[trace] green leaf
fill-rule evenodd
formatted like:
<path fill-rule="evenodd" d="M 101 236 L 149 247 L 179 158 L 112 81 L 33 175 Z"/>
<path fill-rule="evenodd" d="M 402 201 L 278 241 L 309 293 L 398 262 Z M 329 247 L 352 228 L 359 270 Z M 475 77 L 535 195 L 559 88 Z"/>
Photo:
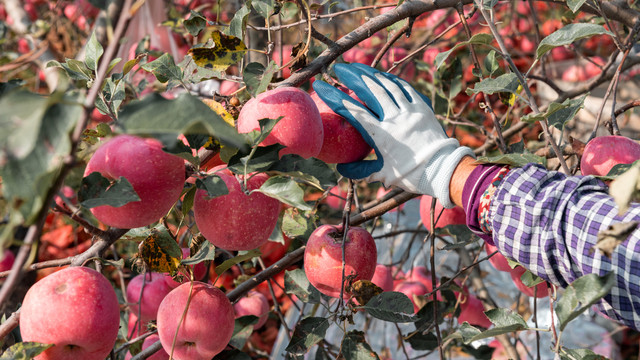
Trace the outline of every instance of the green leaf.
<path fill-rule="evenodd" d="M 130 183 L 125 177 L 121 177 L 117 180 L 113 181 L 104 177 L 98 172 L 93 172 L 82 179 L 81 187 L 78 195 L 81 205 L 87 208 L 92 208 L 105 205 L 115 207 L 120 207 L 125 205 L 130 202 L 140 201 L 140 198 Z"/>
<path fill-rule="evenodd" d="M 234 15 L 229 25 L 225 30 L 225 34 L 234 36 L 243 40 L 246 27 L 247 20 L 250 13 L 250 8 L 249 10 L 250 1 L 245 1 L 245 3 Z"/>
<path fill-rule="evenodd" d="M 475 45 L 487 45 L 491 44 L 493 40 L 493 35 L 484 33 L 479 33 L 474 35 L 467 41 L 457 43 L 454 47 L 447 51 L 437 54 L 435 58 L 435 70 L 439 69 L 452 52 L 460 47 L 472 44 Z"/>
<path fill-rule="evenodd" d="M 61 65 L 66 71 L 70 77 L 72 79 L 76 80 L 89 81 L 93 79 L 93 74 L 91 70 L 82 62 L 78 60 L 72 59 L 67 59 L 65 63 L 61 64 Z"/>
<path fill-rule="evenodd" d="M 569 349 L 562 346 L 560 353 L 560 359 L 563 360 L 609 360 L 605 357 L 597 354 L 592 351 L 593 350 L 587 349 Z"/>
<path fill-rule="evenodd" d="M 282 229 L 285 235 L 291 238 L 300 237 L 307 240 L 311 234 L 315 229 L 314 222 L 316 217 L 310 212 L 302 212 L 297 209 L 289 208 L 284 211 L 282 223 Z"/>
<path fill-rule="evenodd" d="M 229 344 L 235 348 L 242 349 L 246 343 L 253 332 L 254 328 L 254 325 L 258 323 L 259 319 L 257 316 L 251 315 L 246 315 L 235 319 L 233 334 Z"/>
<path fill-rule="evenodd" d="M 35 342 L 20 342 L 15 344 L 10 347 L 0 356 L 0 360 L 28 360 L 32 359 L 54 345 L 55 344 L 46 344 Z"/>
<path fill-rule="evenodd" d="M 605 29 L 602 25 L 587 23 L 571 23 L 557 30 L 548 36 L 541 40 L 536 51 L 537 58 L 542 57 L 547 52 L 556 47 L 570 44 L 577 40 L 588 37 L 605 34 L 613 37 L 613 33 Z"/>
<path fill-rule="evenodd" d="M 484 65 L 487 70 L 489 74 L 489 76 L 492 76 L 498 69 L 499 71 L 499 63 L 497 59 L 496 52 L 495 50 L 491 50 L 484 59 Z"/>
<path fill-rule="evenodd" d="M 580 8 L 586 1 L 587 0 L 566 0 L 568 6 L 575 15 Z"/>
<path fill-rule="evenodd" d="M 204 15 L 197 11 L 191 10 L 189 19 L 184 20 L 184 25 L 188 32 L 193 36 L 197 36 L 202 30 L 206 28 L 208 22 Z"/>
<path fill-rule="evenodd" d="M 327 330 L 330 324 L 328 319 L 324 317 L 308 317 L 301 320 L 296 326 L 290 341 L 285 350 L 295 355 L 303 355 L 313 346 L 324 339 Z"/>
<path fill-rule="evenodd" d="M 637 160 L 630 164 L 624 164 L 622 163 L 614 165 L 605 176 L 595 176 L 604 181 L 608 181 L 616 179 L 619 176 L 628 171 L 631 167 L 636 166 L 639 162 L 640 164 L 640 160 Z"/>
<path fill-rule="evenodd" d="M 561 332 L 566 327 L 569 322 L 593 305 L 606 295 L 607 295 L 616 282 L 616 276 L 613 271 L 601 277 L 596 274 L 588 274 L 577 279 L 566 288 L 561 298 L 557 301 L 556 310 Z"/>
<path fill-rule="evenodd" d="M 274 172 L 281 175 L 285 175 L 299 179 L 308 182 L 321 189 L 332 187 L 337 184 L 337 177 L 335 172 L 324 162 L 315 158 L 311 158 L 305 159 L 298 155 L 294 154 L 286 154 L 281 157 L 279 161 L 273 164 L 267 171 Z"/>
<path fill-rule="evenodd" d="M 371 298 L 367 304 L 362 307 L 368 313 L 372 316 L 378 319 L 395 323 L 414 322 L 419 319 L 414 313 L 414 309 L 412 301 L 404 294 L 396 291 L 391 291 L 387 292 L 384 292 Z"/>
<path fill-rule="evenodd" d="M 619 215 L 623 214 L 628 210 L 630 202 L 640 200 L 640 162 L 636 161 L 633 166 L 632 166 L 625 172 L 612 181 L 609 188 L 609 193 L 614 199 L 619 210 Z"/>
<path fill-rule="evenodd" d="M 255 131 L 251 133 L 253 139 L 253 146 L 256 146 L 265 140 L 272 131 L 277 124 L 284 116 L 281 116 L 276 119 L 263 118 L 258 120 L 260 130 L 255 137 L 256 132 Z"/>
<path fill-rule="evenodd" d="M 212 174 L 203 179 L 196 179 L 196 188 L 206 190 L 208 199 L 212 199 L 221 196 L 229 194 L 228 188 L 226 184 L 222 178 L 218 175 Z"/>
<path fill-rule="evenodd" d="M 414 350 L 420 350 L 427 351 L 436 349 L 438 346 L 438 340 L 435 334 L 429 333 L 416 332 L 410 335 L 406 341 L 409 343 Z"/>
<path fill-rule="evenodd" d="M 285 147 L 279 144 L 275 144 L 267 146 L 261 146 L 257 147 L 253 155 L 249 155 L 245 152 L 238 152 L 229 159 L 228 168 L 234 172 L 237 173 L 243 174 L 245 170 L 245 162 L 247 167 L 246 166 L 247 173 L 265 171 L 269 169 L 273 164 L 279 160 L 279 151 Z"/>
<path fill-rule="evenodd" d="M 186 265 L 194 265 L 206 261 L 214 260 L 216 255 L 215 252 L 215 246 L 208 241 L 204 241 L 200 246 L 197 252 L 192 256 L 188 258 L 181 261 L 181 264 Z"/>
<path fill-rule="evenodd" d="M 578 99 L 566 99 L 562 104 L 552 102 L 544 113 L 536 114 L 527 114 L 522 116 L 521 120 L 529 122 L 542 121 L 547 118 L 550 126 L 553 126 L 560 130 L 564 130 L 564 126 L 566 123 L 574 118 L 578 111 L 584 107 L 584 102 L 588 93 Z"/>
<path fill-rule="evenodd" d="M 182 80 L 183 75 L 181 70 L 175 63 L 173 57 L 168 53 L 166 53 L 161 56 L 155 60 L 145 64 L 140 67 L 147 71 L 151 72 L 155 75 L 159 82 L 164 83 L 168 82 L 170 80 L 174 80 L 178 81 Z"/>
<path fill-rule="evenodd" d="M 196 191 L 197 193 L 197 187 L 195 186 L 191 186 L 184 195 L 181 208 L 181 213 L 182 211 L 183 216 L 186 216 L 193 207 Z"/>
<path fill-rule="evenodd" d="M 227 123 L 204 103 L 190 94 L 182 94 L 173 100 L 166 99 L 159 94 L 154 93 L 138 101 L 133 101 L 122 108 L 119 118 L 119 123 L 124 129 L 126 133 L 138 135 L 143 134 L 159 134 L 163 133 L 180 134 L 210 134 L 226 145 L 234 146 L 238 148 L 246 148 L 246 143 L 243 136 L 239 135 L 235 129 Z"/>
<path fill-rule="evenodd" d="M 261 254 L 260 250 L 254 249 L 243 254 L 227 260 L 218 266 L 215 267 L 215 271 L 218 276 L 223 273 L 232 267 L 243 262 L 260 256 Z"/>
<path fill-rule="evenodd" d="M 512 73 L 507 73 L 495 78 L 488 78 L 476 83 L 473 89 L 470 88 L 466 91 L 476 94 L 481 92 L 485 93 L 489 95 L 496 93 L 504 92 L 508 93 L 517 94 L 517 90 L 520 84 L 516 74 Z"/>
<path fill-rule="evenodd" d="M 543 279 L 537 276 L 527 269 L 521 276 L 522 283 L 527 287 L 533 287 L 541 283 L 545 282 Z"/>
<path fill-rule="evenodd" d="M 470 325 L 465 321 L 456 332 L 448 336 L 444 341 L 451 339 L 461 339 L 466 344 L 482 339 L 498 336 L 499 335 L 528 329 L 528 327 L 521 317 L 507 309 L 498 308 L 485 312 L 485 314 L 493 321 L 497 321 L 496 326 L 488 330 L 482 331 Z M 492 311 L 499 310 L 499 312 L 494 312 Z"/>
<path fill-rule="evenodd" d="M 276 199 L 283 203 L 284 203 L 302 210 L 310 210 L 313 208 L 303 200 L 304 192 L 296 182 L 289 178 L 281 176 L 272 176 L 263 183 L 260 188 L 253 191 L 259 192 Z"/>
<path fill-rule="evenodd" d="M 520 167 L 524 166 L 529 163 L 538 163 L 546 166 L 546 158 L 542 157 L 532 154 L 527 153 L 525 154 L 503 154 L 491 157 L 480 157 L 475 161 L 481 164 L 485 163 L 498 164 L 504 164 L 513 166 Z"/>
<path fill-rule="evenodd" d="M 22 90 L 17 90 L 8 93 L 0 99 L 0 128 L 4 129 L 0 133 L 0 155 L 18 159 L 23 159 L 33 151 L 36 146 L 40 134 L 38 130 L 41 127 L 44 116 L 50 105 L 48 98 L 37 94 Z"/>
<path fill-rule="evenodd" d="M 250 63 L 244 68 L 243 75 L 243 80 L 247 87 L 247 91 L 254 97 L 267 90 L 267 88 L 278 68 L 277 64 L 272 60 L 266 67 L 260 63 L 254 62 Z"/>
<path fill-rule="evenodd" d="M 274 14 L 275 1 L 273 0 L 252 0 L 251 5 L 256 12 L 261 16 L 266 19 L 267 19 L 272 15 Z"/>
<path fill-rule="evenodd" d="M 341 353 L 345 360 L 379 360 L 378 356 L 372 349 L 365 339 L 365 332 L 354 330 L 347 333 L 343 339 L 341 347 Z"/>
<path fill-rule="evenodd" d="M 321 294 L 316 288 L 311 285 L 303 269 L 296 269 L 289 271 L 285 271 L 284 284 L 284 293 L 296 295 L 302 302 L 316 304 L 321 302 Z"/>
<path fill-rule="evenodd" d="M 508 309 L 504 308 L 498 308 L 486 311 L 485 314 L 494 325 L 498 328 L 504 328 L 511 327 L 516 331 L 528 328 L 528 327 L 524 319 L 518 314 Z"/>
<path fill-rule="evenodd" d="M 89 39 L 85 48 L 85 63 L 88 68 L 94 71 L 96 71 L 98 67 L 99 60 L 102 55 L 104 51 L 102 46 L 97 39 L 94 31 Z"/>
<path fill-rule="evenodd" d="M 466 225 L 455 225 L 451 224 L 453 225 L 448 225 L 443 228 L 442 227 L 442 231 L 454 238 L 455 242 L 451 244 L 447 243 L 446 245 L 442 247 L 442 250 L 447 250 L 447 251 L 464 247 L 469 244 L 474 243 L 480 240 L 478 237 L 476 237 Z M 436 214 L 436 220 L 438 215 Z"/>

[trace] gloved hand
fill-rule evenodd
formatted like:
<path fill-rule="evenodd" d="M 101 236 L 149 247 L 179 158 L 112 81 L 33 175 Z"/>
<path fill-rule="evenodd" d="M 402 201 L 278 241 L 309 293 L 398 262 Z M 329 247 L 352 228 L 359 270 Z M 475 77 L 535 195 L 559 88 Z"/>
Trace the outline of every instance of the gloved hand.
<path fill-rule="evenodd" d="M 361 133 L 366 142 L 373 148 L 377 156 L 377 160 L 364 160 L 338 165 L 338 171 L 344 176 L 355 179 L 365 179 L 369 181 L 380 181 L 386 186 L 394 185 L 410 192 L 429 195 L 437 198 L 446 209 L 454 206 L 449 196 L 449 183 L 454 170 L 462 158 L 467 155 L 475 157 L 471 149 L 467 147 L 461 147 L 456 139 L 448 137 L 434 115 L 429 99 L 418 92 L 407 82 L 393 75 L 381 72 L 364 64 L 335 64 L 335 72 L 343 85 L 354 91 L 355 95 L 365 103 L 366 107 L 343 92 L 322 81 L 314 81 L 313 87 L 317 94 L 333 111 L 342 116 Z"/>

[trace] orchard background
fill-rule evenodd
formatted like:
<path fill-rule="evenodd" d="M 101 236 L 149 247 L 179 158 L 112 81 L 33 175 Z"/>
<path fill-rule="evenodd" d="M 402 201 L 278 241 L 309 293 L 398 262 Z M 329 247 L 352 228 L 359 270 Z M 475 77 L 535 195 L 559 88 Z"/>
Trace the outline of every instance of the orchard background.
<path fill-rule="evenodd" d="M 171 273 L 177 282 L 196 277 L 223 289 L 233 303 L 255 290 L 267 296 L 269 311 L 263 326 L 254 330 L 258 317 L 237 318 L 231 342 L 216 359 L 280 358 L 409 359 L 420 358 L 541 358 L 582 359 L 603 357 L 633 359 L 638 357 L 638 333 L 593 314 L 590 308 L 612 285 L 604 279 L 590 277 L 575 282 L 569 290 L 554 289 L 505 259 L 468 231 L 458 216 L 443 212 L 437 203 L 396 189 L 384 194 L 379 185 L 341 178 L 331 163 L 290 154 L 278 157 L 279 145 L 258 147 L 280 117 L 262 123 L 259 131 L 240 135 L 233 126 L 245 102 L 271 89 L 292 86 L 311 92 L 310 81 L 320 79 L 337 85 L 332 66 L 344 62 L 362 62 L 405 78 L 431 99 L 435 113 L 449 134 L 474 150 L 480 161 L 520 165 L 532 161 L 575 175 L 588 139 L 610 134 L 638 138 L 638 53 L 636 45 L 640 28 L 640 10 L 635 2 L 588 0 L 553 1 L 413 0 L 397 1 L 254 1 L 4 0 L 0 3 L 0 179 L 1 309 L 4 315 L 0 329 L 3 359 L 34 356 L 48 347 L 42 343 L 22 343 L 19 325 L 21 303 L 30 287 L 65 266 L 88 266 L 101 272 L 119 296 L 120 329 L 108 359 L 163 357 L 155 320 L 137 321 L 143 312 L 139 294 L 155 283 L 149 272 Z M 183 158 L 186 176 L 178 200 L 154 222 L 131 230 L 103 225 L 89 209 L 104 205 L 122 206 L 139 198 L 127 180 L 87 176 L 85 167 L 101 144 L 119 133 L 158 139 L 166 152 Z M 282 203 L 270 241 L 254 249 L 228 250 L 206 241 L 195 224 L 194 205 L 197 189 L 214 198 L 229 191 L 220 176 L 206 172 L 217 165 L 227 167 L 240 178 L 256 171 L 271 177 L 258 191 Z M 302 271 L 305 245 L 312 232 L 322 224 L 361 226 L 374 235 L 378 247 L 377 260 L 391 285 L 402 294 L 343 277 L 352 296 L 343 301 L 319 294 Z M 622 206 L 636 196 L 638 173 L 615 180 L 616 198 Z M 128 167 L 145 169 L 137 151 L 130 151 Z M 611 180 L 630 167 L 618 166 L 602 178 Z M 219 329 L 211 323 L 201 330 L 213 334 Z M 90 313 L 69 314 L 69 323 Z M 230 207 L 210 216 L 224 219 Z M 611 238 L 622 238 L 623 231 L 612 231 Z M 189 307 L 176 309 L 179 318 Z"/>

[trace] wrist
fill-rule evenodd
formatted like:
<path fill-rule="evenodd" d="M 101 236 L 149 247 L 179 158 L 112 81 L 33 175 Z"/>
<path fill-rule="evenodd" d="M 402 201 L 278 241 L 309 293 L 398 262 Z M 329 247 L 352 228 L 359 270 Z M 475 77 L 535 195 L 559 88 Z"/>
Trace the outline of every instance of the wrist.
<path fill-rule="evenodd" d="M 449 183 L 449 189 L 450 201 L 457 206 L 464 207 L 462 199 L 462 195 L 464 187 L 466 181 L 477 165 L 474 158 L 470 156 L 463 157 L 454 170 Z"/>

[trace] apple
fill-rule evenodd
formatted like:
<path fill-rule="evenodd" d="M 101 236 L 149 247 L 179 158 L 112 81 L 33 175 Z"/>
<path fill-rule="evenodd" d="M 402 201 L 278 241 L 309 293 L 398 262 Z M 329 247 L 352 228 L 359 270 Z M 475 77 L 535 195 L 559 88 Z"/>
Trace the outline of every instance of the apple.
<path fill-rule="evenodd" d="M 371 280 L 371 282 L 380 287 L 384 291 L 392 291 L 394 286 L 393 282 L 392 267 L 381 264 L 377 264 L 375 270 L 374 274 Z"/>
<path fill-rule="evenodd" d="M 159 273 L 149 272 L 147 273 L 138 275 L 131 279 L 126 288 L 126 298 L 132 313 L 139 317 L 143 323 L 156 319 L 159 306 L 164 297 L 172 290 L 164 279 L 166 275 Z M 144 289 L 142 287 L 144 282 Z"/>
<path fill-rule="evenodd" d="M 459 305 L 460 307 L 460 313 L 458 317 L 458 323 L 461 324 L 467 321 L 470 325 L 479 326 L 485 328 L 489 328 L 492 324 L 488 317 L 484 314 L 484 308 L 482 302 L 474 296 L 470 294 L 462 295 L 460 296 L 464 296 Z"/>
<path fill-rule="evenodd" d="M 580 164 L 582 175 L 594 175 L 605 176 L 616 164 L 628 164 L 640 159 L 640 144 L 626 137 L 622 136 L 610 135 L 612 136 L 600 136 L 595 138 L 588 142 L 584 149 Z"/>
<path fill-rule="evenodd" d="M 70 187 L 66 185 L 65 185 L 61 187 L 60 191 L 61 191 L 63 196 L 67 198 L 72 204 L 76 204 L 77 203 L 77 199 L 75 191 Z M 55 203 L 62 208 L 68 210 L 68 206 L 67 205 L 60 196 L 56 195 L 54 198 Z"/>
<path fill-rule="evenodd" d="M 209 199 L 206 191 L 201 189 L 197 190 L 194 201 L 193 209 L 196 225 L 204 237 L 217 247 L 228 250 L 251 250 L 263 245 L 268 239 L 276 225 L 281 207 L 278 200 L 257 192 L 248 195 L 243 191 L 239 182 L 228 169 L 224 169 L 220 166 L 212 169 L 209 173 L 215 173 L 222 178 L 228 189 L 228 194 Z M 262 173 L 251 176 L 247 181 L 247 191 L 258 189 L 268 178 L 267 174 Z"/>
<path fill-rule="evenodd" d="M 346 203 L 346 199 L 348 195 L 347 191 L 340 186 L 341 185 L 336 185 L 330 189 L 328 195 L 325 200 L 326 204 L 333 209 L 341 211 L 344 209 Z"/>
<path fill-rule="evenodd" d="M 276 47 L 273 51 L 272 56 L 273 61 L 280 67 L 285 65 L 292 59 L 291 55 L 293 47 L 292 45 L 282 45 L 282 60 L 280 54 L 280 49 Z M 288 78 L 291 74 L 291 70 L 289 66 L 282 69 L 282 74 L 283 78 Z"/>
<path fill-rule="evenodd" d="M 205 262 L 203 262 L 193 265 L 187 265 L 191 270 L 193 274 L 194 280 L 202 280 L 207 273 L 208 270 Z M 186 276 L 186 274 L 181 274 L 183 278 L 182 282 L 178 282 L 173 279 L 170 275 L 166 274 L 164 279 L 168 286 L 173 289 L 182 283 L 190 281 Z M 182 248 L 183 259 L 187 259 L 190 255 L 190 248 Z"/>
<path fill-rule="evenodd" d="M 386 70 L 390 69 L 396 62 L 401 60 L 408 56 L 408 52 L 406 49 L 399 47 L 392 47 L 386 54 L 386 56 L 382 59 L 381 64 L 382 68 Z M 408 81 L 411 81 L 415 75 L 416 70 L 415 65 L 412 60 L 409 59 L 401 64 L 396 68 L 392 71 L 400 77 Z"/>
<path fill-rule="evenodd" d="M 96 108 L 95 107 L 92 111 L 91 116 L 91 120 L 97 123 L 108 123 L 112 121 L 112 119 L 109 115 L 103 114 Z"/>
<path fill-rule="evenodd" d="M 315 157 L 327 163 L 347 163 L 361 160 L 369 154 L 372 149 L 365 141 L 358 130 L 351 125 L 347 120 L 333 111 L 314 91 L 310 96 L 319 110 L 323 125 L 323 143 L 320 152 Z M 345 89 L 340 89 L 349 95 L 349 90 Z"/>
<path fill-rule="evenodd" d="M 534 288 L 525 286 L 521 280 L 521 276 L 525 273 L 526 269 L 521 266 L 517 266 L 516 268 L 511 270 L 510 273 L 512 280 L 518 289 L 525 294 L 530 297 L 534 297 Z M 537 290 L 535 294 L 537 298 L 544 298 L 548 296 L 548 291 L 546 281 L 536 285 Z"/>
<path fill-rule="evenodd" d="M 94 172 L 99 172 L 105 177 L 113 180 L 124 177 L 129 181 L 140 198 L 140 201 L 131 202 L 121 207 L 114 207 L 106 205 L 92 208 L 91 211 L 97 219 L 106 225 L 126 229 L 146 226 L 156 221 L 165 215 L 179 198 L 182 191 L 185 178 L 184 161 L 177 156 L 162 151 L 163 146 L 160 141 L 150 138 L 142 138 L 129 135 L 119 135 L 104 143 L 90 159 L 84 173 L 84 177 Z"/>
<path fill-rule="evenodd" d="M 254 330 L 261 328 L 266 323 L 269 310 L 269 301 L 263 294 L 255 290 L 251 290 L 243 297 L 238 300 L 233 306 L 236 318 L 249 315 L 253 315 L 259 318 L 258 322 L 254 326 Z"/>
<path fill-rule="evenodd" d="M 275 119 L 284 116 L 260 145 L 266 146 L 278 143 L 288 147 L 280 151 L 280 155 L 289 154 L 296 154 L 304 158 L 316 157 L 320 152 L 324 136 L 321 116 L 312 98 L 305 92 L 297 88 L 289 87 L 281 87 L 260 94 L 256 97 L 249 100 L 243 107 L 239 114 L 237 121 L 237 128 L 240 133 L 247 133 L 260 128 L 258 120 L 266 118 Z"/>
<path fill-rule="evenodd" d="M 353 47 L 342 54 L 344 61 L 351 63 L 359 63 L 369 65 L 372 63 L 375 58 L 375 54 L 367 50 L 360 47 Z"/>
<path fill-rule="evenodd" d="M 0 272 L 11 270 L 15 260 L 15 256 L 13 252 L 8 249 L 4 249 L 2 257 L 0 259 Z"/>
<path fill-rule="evenodd" d="M 149 360 L 169 360 L 169 354 L 163 349 L 159 349 L 159 350 L 146 359 Z M 152 334 L 146 338 L 143 342 L 141 350 L 145 350 L 145 349 L 160 340 L 158 334 Z M 129 353 L 125 356 L 125 360 L 130 360 L 133 356 Z"/>
<path fill-rule="evenodd" d="M 292 239 L 288 237 L 283 233 L 284 243 L 268 240 L 264 244 L 260 246 L 261 257 L 265 263 L 265 266 L 269 266 L 281 259 L 287 252 L 291 244 Z"/>
<path fill-rule="evenodd" d="M 462 225 L 466 224 L 466 216 L 464 211 L 461 207 L 456 207 L 448 209 L 444 209 L 440 202 L 436 200 L 435 213 L 436 228 L 442 228 L 451 225 Z M 431 201 L 432 197 L 427 195 L 423 195 L 420 200 L 420 208 L 419 206 L 420 217 L 427 230 L 430 230 Z M 442 214 L 440 215 L 441 210 Z"/>
<path fill-rule="evenodd" d="M 227 80 L 223 80 L 220 84 L 218 92 L 219 94 L 224 96 L 228 96 L 237 91 L 240 87 L 238 82 L 231 81 Z"/>
<path fill-rule="evenodd" d="M 309 236 L 304 255 L 304 270 L 311 284 L 324 294 L 333 297 L 339 297 L 342 286 L 342 257 L 343 235 L 341 231 L 341 226 L 327 225 L 321 225 Z M 345 259 L 344 273 L 345 277 L 355 275 L 354 281 L 361 280 L 371 280 L 375 272 L 377 257 L 376 245 L 370 233 L 361 227 L 349 227 L 346 241 L 344 245 Z M 348 297 L 347 291 L 344 291 L 344 297 Z"/>
<path fill-rule="evenodd" d="M 406 276 L 406 281 L 418 282 L 423 284 L 429 293 L 433 291 L 432 279 L 431 272 L 427 270 L 425 266 L 415 266 Z M 444 300 L 439 290 L 437 294 L 437 298 L 440 302 Z M 436 288 L 438 285 L 436 283 Z"/>
<path fill-rule="evenodd" d="M 421 296 L 427 294 L 429 291 L 425 285 L 419 282 L 415 281 L 403 281 L 394 286 L 393 291 L 400 292 L 406 295 L 412 302 L 414 306 L 414 312 L 417 313 L 420 309 L 413 296 Z"/>
<path fill-rule="evenodd" d="M 54 345 L 35 358 L 39 360 L 75 359 L 92 360 L 102 360 L 107 357 L 116 342 L 120 321 L 120 311 L 117 296 L 109 281 L 100 273 L 92 269 L 84 267 L 69 267 L 56 272 L 35 283 L 28 291 L 22 303 L 19 325 L 22 338 L 25 342 L 31 341 Z"/>
<path fill-rule="evenodd" d="M 226 347 L 232 336 L 235 316 L 233 308 L 230 302 L 221 290 L 211 285 L 200 282 L 184 283 L 173 290 L 164 298 L 158 310 L 157 326 L 159 338 L 164 350 L 178 360 L 209 360 L 222 351 Z"/>
<path fill-rule="evenodd" d="M 500 271 L 508 272 L 512 271 L 505 256 L 499 252 L 495 253 L 488 261 L 492 264 L 494 268 Z M 498 250 L 497 247 L 488 243 L 485 243 L 485 249 L 488 256 Z"/>
<path fill-rule="evenodd" d="M 392 271 L 394 288 L 400 283 L 406 280 L 407 280 L 406 275 L 401 269 L 394 265 L 392 267 Z"/>

